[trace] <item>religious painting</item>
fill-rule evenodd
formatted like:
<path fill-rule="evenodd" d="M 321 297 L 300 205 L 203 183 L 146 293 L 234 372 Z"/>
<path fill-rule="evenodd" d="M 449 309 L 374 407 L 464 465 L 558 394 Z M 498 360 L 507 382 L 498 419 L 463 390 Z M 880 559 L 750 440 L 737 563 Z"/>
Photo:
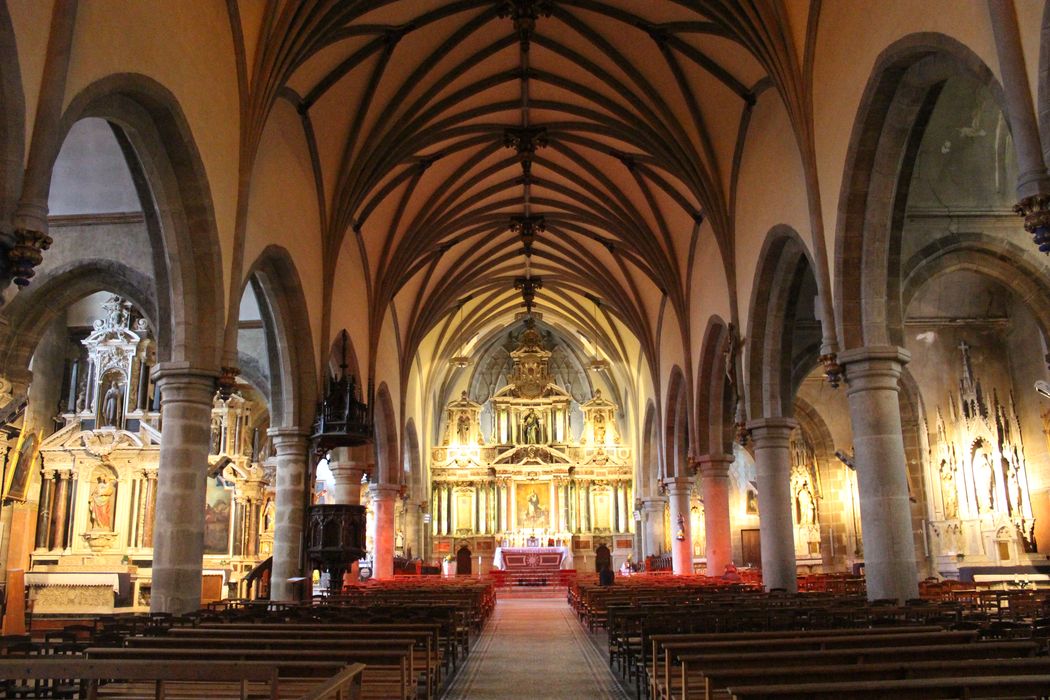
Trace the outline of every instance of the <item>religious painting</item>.
<path fill-rule="evenodd" d="M 529 529 L 547 529 L 550 525 L 549 488 L 546 483 L 519 485 L 517 492 L 517 522 L 519 527 Z"/>
<path fill-rule="evenodd" d="M 612 522 L 611 513 L 612 503 L 611 494 L 608 490 L 595 488 L 592 492 L 593 510 L 593 529 L 600 531 L 612 531 L 611 520 Z"/>
<path fill-rule="evenodd" d="M 41 440 L 41 432 L 28 432 L 23 430 L 17 444 L 15 454 L 9 457 L 5 476 L 3 496 L 5 502 L 11 500 L 23 502 L 26 500 L 29 481 L 37 460 L 38 450 Z"/>
<path fill-rule="evenodd" d="M 749 482 L 746 492 L 745 511 L 747 515 L 759 515 L 757 487 L 753 482 Z"/>
<path fill-rule="evenodd" d="M 227 554 L 229 547 L 229 542 L 232 489 L 219 474 L 209 478 L 206 492 L 205 515 L 204 554 Z"/>
<path fill-rule="evenodd" d="M 455 495 L 456 499 L 456 531 L 466 530 L 473 531 L 473 495 L 471 490 L 467 489 L 461 489 L 456 491 Z"/>

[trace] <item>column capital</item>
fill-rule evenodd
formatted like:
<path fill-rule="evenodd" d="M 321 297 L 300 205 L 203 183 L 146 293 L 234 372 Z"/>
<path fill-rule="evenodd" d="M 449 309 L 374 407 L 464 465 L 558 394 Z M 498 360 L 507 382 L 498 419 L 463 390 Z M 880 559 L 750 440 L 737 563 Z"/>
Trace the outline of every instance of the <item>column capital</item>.
<path fill-rule="evenodd" d="M 369 497 L 375 501 L 383 501 L 394 500 L 400 495 L 400 486 L 392 484 L 370 484 L 368 489 Z"/>
<path fill-rule="evenodd" d="M 700 474 L 702 478 L 710 478 L 727 477 L 731 465 L 735 459 L 734 455 L 718 454 L 708 454 L 697 457 L 695 461 L 696 471 Z"/>
<path fill-rule="evenodd" d="M 879 389 L 899 391 L 899 381 L 904 365 L 910 361 L 912 355 L 906 349 L 896 346 L 889 345 L 885 346 L 868 346 L 851 349 L 839 355 L 840 363 L 846 367 L 847 395 L 860 391 Z"/>
<path fill-rule="evenodd" d="M 658 511 L 662 513 L 666 506 L 667 502 L 667 497 L 648 497 L 641 499 L 642 505 L 642 510 L 646 512 L 654 512 Z"/>
<path fill-rule="evenodd" d="M 667 487 L 669 493 L 673 495 L 677 493 L 689 492 L 696 480 L 692 477 L 687 477 L 679 476 L 665 478 L 662 483 Z"/>
<path fill-rule="evenodd" d="M 212 404 L 219 371 L 195 366 L 185 362 L 163 362 L 154 366 L 151 371 L 151 377 L 161 392 L 162 403 L 171 400 L 183 402 L 206 403 L 210 408 Z"/>
<path fill-rule="evenodd" d="M 308 444 L 309 433 L 296 427 L 276 427 L 267 430 L 267 434 L 272 440 L 275 451 L 278 455 L 294 453 L 307 450 Z"/>
<path fill-rule="evenodd" d="M 791 432 L 799 425 L 794 419 L 785 417 L 770 417 L 752 420 L 748 424 L 756 449 L 764 449 L 770 447 L 787 447 Z"/>

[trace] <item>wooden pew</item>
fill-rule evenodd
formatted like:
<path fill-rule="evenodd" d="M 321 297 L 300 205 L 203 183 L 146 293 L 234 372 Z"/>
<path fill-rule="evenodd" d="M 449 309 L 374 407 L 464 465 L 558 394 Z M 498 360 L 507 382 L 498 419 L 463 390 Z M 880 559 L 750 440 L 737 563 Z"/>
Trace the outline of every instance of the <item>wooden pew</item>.
<path fill-rule="evenodd" d="M 1050 684 L 1050 674 L 1035 675 L 966 677 L 835 683 L 815 683 L 792 685 L 745 686 L 731 689 L 731 696 L 736 700 L 811 700 L 815 698 L 850 698 L 854 700 L 892 697 L 896 700 L 928 700 L 936 698 L 1004 698 L 1015 697 L 1022 698 L 1045 697 Z"/>
<path fill-rule="evenodd" d="M 374 633 L 387 634 L 398 634 L 406 636 L 426 635 L 429 640 L 428 645 L 442 667 L 447 669 L 451 657 L 455 652 L 455 643 L 452 638 L 443 634 L 443 629 L 441 623 L 206 623 L 191 627 L 175 627 L 168 630 L 169 635 L 196 636 L 202 632 L 219 635 L 238 636 L 247 633 L 254 636 L 273 633 L 280 634 L 312 634 L 339 636 L 367 636 Z"/>
<path fill-rule="evenodd" d="M 241 698 L 265 696 L 274 699 L 298 697 L 340 674 L 347 667 L 340 663 L 316 664 L 294 668 L 280 668 L 265 662 L 223 662 L 195 660 L 191 663 L 177 664 L 158 664 L 151 660 L 100 660 L 64 656 L 11 659 L 0 659 L 0 679 L 7 681 L 40 681 L 44 684 L 40 691 L 46 694 L 52 681 L 74 681 L 82 688 L 82 696 L 90 699 L 116 697 L 131 700 L 135 698 Z M 282 680 L 282 672 L 295 679 Z"/>
<path fill-rule="evenodd" d="M 217 649 L 260 650 L 294 650 L 339 652 L 351 657 L 360 651 L 375 651 L 398 652 L 408 649 L 407 677 L 413 689 L 417 684 L 417 668 L 412 651 L 417 640 L 403 636 L 388 638 L 382 638 L 371 635 L 352 639 L 348 638 L 320 639 L 303 636 L 255 636 L 247 633 L 242 637 L 200 636 L 191 637 L 175 636 L 130 637 L 125 640 L 126 648 L 184 649 L 213 650 Z M 423 686 L 426 691 L 430 690 L 433 681 L 425 665 Z"/>
<path fill-rule="evenodd" d="M 726 688 L 765 685 L 795 685 L 818 679 L 822 682 L 901 680 L 917 678 L 941 678 L 958 676 L 1050 674 L 1050 657 L 1001 659 L 949 659 L 933 661 L 886 663 L 840 666 L 793 666 L 777 669 L 775 675 L 767 668 L 742 669 L 733 667 L 706 670 L 702 673 L 705 683 L 704 700 L 730 695 Z"/>
<path fill-rule="evenodd" d="M 665 673 L 664 666 L 670 659 L 664 652 L 664 645 L 674 645 L 694 642 L 699 643 L 713 642 L 728 643 L 741 641 L 748 642 L 759 642 L 778 639 L 805 640 L 811 638 L 840 636 L 845 637 L 863 636 L 867 638 L 889 634 L 913 634 L 943 632 L 942 628 L 934 626 L 912 626 L 910 627 L 888 627 L 861 629 L 849 628 L 833 630 L 800 630 L 753 632 L 682 634 L 663 634 L 651 635 L 649 639 L 650 684 L 652 696 L 655 697 L 655 683 L 662 677 L 667 684 L 670 673 L 669 668 Z"/>
<path fill-rule="evenodd" d="M 962 659 L 1015 658 L 1035 656 L 1039 644 L 1030 642 L 978 642 L 973 643 L 941 644 L 903 647 L 895 646 L 876 646 L 808 651 L 780 651 L 749 653 L 718 653 L 679 656 L 680 673 L 667 676 L 658 685 L 660 697 L 685 700 L 703 695 L 706 689 L 702 674 L 705 669 L 726 668 L 764 668 L 774 674 L 780 666 L 813 665 L 838 665 Z M 877 636 L 872 643 L 877 644 Z"/>
<path fill-rule="evenodd" d="M 312 690 L 303 696 L 302 700 L 359 700 L 362 696 L 362 679 L 365 666 L 361 664 L 354 664 L 349 666 L 321 686 Z"/>
<path fill-rule="evenodd" d="M 248 638 L 254 642 L 266 639 L 304 641 L 339 642 L 345 640 L 376 639 L 412 639 L 414 643 L 413 672 L 421 671 L 424 677 L 427 699 L 434 697 L 442 677 L 442 652 L 438 645 L 440 640 L 438 624 L 407 624 L 389 625 L 377 624 L 361 625 L 359 630 L 331 630 L 321 624 L 307 626 L 303 625 L 267 625 L 263 630 L 264 625 L 231 625 L 232 629 L 222 627 L 172 628 L 165 636 L 131 637 L 127 638 L 127 645 L 150 645 L 150 640 L 201 638 L 240 641 Z"/>
<path fill-rule="evenodd" d="M 230 648 L 207 650 L 207 656 L 212 659 L 231 662 L 242 661 L 263 661 L 278 665 L 288 662 L 314 663 L 335 661 L 343 664 L 362 663 L 366 666 L 362 681 L 362 697 L 389 700 L 409 700 L 416 685 L 409 683 L 408 668 L 412 652 L 408 644 L 402 650 L 372 650 L 324 651 L 308 649 L 246 649 Z M 150 647 L 130 648 L 102 648 L 92 647 L 86 651 L 88 659 L 125 660 L 149 660 L 154 663 L 177 661 L 192 661 L 201 658 L 200 649 L 184 648 L 167 649 Z"/>

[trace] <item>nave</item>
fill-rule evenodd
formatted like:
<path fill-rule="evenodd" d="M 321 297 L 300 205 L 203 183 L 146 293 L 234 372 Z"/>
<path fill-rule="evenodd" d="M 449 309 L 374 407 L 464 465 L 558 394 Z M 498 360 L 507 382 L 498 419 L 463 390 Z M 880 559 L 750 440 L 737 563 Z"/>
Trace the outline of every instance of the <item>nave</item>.
<path fill-rule="evenodd" d="M 511 697 L 524 697 L 547 700 L 590 698 L 597 700 L 627 700 L 628 696 L 619 685 L 604 660 L 604 656 L 563 598 L 523 598 L 505 597 L 498 600 L 492 618 L 465 667 L 444 696 L 442 700 L 492 700 Z"/>

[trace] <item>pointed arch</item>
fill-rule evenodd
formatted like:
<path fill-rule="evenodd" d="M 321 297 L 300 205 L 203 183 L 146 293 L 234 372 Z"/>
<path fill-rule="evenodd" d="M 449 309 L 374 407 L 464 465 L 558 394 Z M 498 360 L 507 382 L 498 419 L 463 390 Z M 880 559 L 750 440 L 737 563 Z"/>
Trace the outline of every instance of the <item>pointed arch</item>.
<path fill-rule="evenodd" d="M 672 368 L 668 388 L 667 405 L 664 422 L 665 430 L 664 473 L 666 477 L 681 477 L 690 475 L 691 468 L 689 461 L 691 455 L 690 412 L 687 396 L 685 375 L 677 365 Z"/>
<path fill-rule="evenodd" d="M 283 247 L 272 245 L 265 249 L 251 266 L 246 277 L 256 296 L 263 321 L 270 372 L 270 408 L 273 427 L 306 428 L 312 423 L 318 394 L 308 309 L 297 269 L 289 252 Z"/>
<path fill-rule="evenodd" d="M 714 315 L 709 318 L 704 335 L 698 372 L 697 399 L 697 419 L 698 431 L 696 439 L 698 454 L 732 454 L 733 444 L 733 417 L 735 409 L 734 377 L 730 375 L 732 368 L 727 366 L 726 348 L 731 339 L 732 332 L 727 323 L 718 316 Z"/>
<path fill-rule="evenodd" d="M 1007 112 L 1002 89 L 989 67 L 969 48 L 944 34 L 918 33 L 904 37 L 886 48 L 876 61 L 858 109 L 851 136 L 839 200 L 838 227 L 836 234 L 835 296 L 843 349 L 874 345 L 903 345 L 903 316 L 900 266 L 902 223 L 918 148 L 944 83 L 952 76 L 962 76 L 987 88 L 1003 113 Z"/>
<path fill-rule="evenodd" d="M 99 117 L 114 125 L 142 203 L 152 249 L 157 292 L 158 322 L 169 327 L 157 335 L 167 333 L 171 340 L 160 360 L 186 362 L 193 366 L 217 368 L 221 352 L 225 313 L 222 256 L 206 172 L 186 118 L 176 98 L 169 90 L 148 76 L 126 73 L 107 76 L 89 85 L 71 100 L 60 122 L 60 135 L 48 160 L 53 164 L 66 135 L 75 122 L 86 117 Z M 46 192 L 51 176 L 50 171 L 46 182 L 39 184 Z"/>
<path fill-rule="evenodd" d="M 747 350 L 747 395 L 750 418 L 791 417 L 793 408 L 792 400 L 798 385 L 815 364 L 820 352 L 819 331 L 815 340 L 798 337 L 796 324 L 802 287 L 809 282 L 815 288 L 812 260 L 800 235 L 788 225 L 776 225 L 768 233 L 760 256 L 752 295 Z"/>
<path fill-rule="evenodd" d="M 374 401 L 375 435 L 375 447 L 377 483 L 382 484 L 397 484 L 401 483 L 398 467 L 400 463 L 397 418 L 391 396 L 386 382 L 382 382 L 377 389 Z"/>

